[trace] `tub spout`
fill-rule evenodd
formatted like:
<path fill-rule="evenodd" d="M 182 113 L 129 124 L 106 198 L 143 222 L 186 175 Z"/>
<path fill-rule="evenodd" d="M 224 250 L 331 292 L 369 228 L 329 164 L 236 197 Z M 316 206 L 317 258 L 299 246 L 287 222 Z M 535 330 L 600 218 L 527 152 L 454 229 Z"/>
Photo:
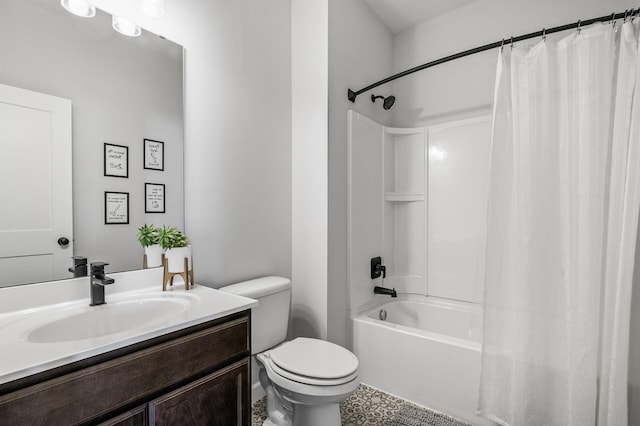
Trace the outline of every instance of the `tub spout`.
<path fill-rule="evenodd" d="M 386 288 L 378 286 L 374 286 L 374 292 L 375 294 L 379 294 L 388 295 L 394 298 L 398 296 L 397 295 L 395 288 L 391 289 Z"/>

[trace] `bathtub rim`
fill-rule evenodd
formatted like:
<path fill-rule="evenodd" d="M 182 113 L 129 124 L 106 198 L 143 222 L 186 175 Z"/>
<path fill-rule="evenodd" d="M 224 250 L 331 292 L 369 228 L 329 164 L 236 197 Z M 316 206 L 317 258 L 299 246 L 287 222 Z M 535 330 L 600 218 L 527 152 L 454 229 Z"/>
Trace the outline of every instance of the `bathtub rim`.
<path fill-rule="evenodd" d="M 480 352 L 482 348 L 482 340 L 478 341 L 463 339 L 436 332 L 429 331 L 394 323 L 389 321 L 385 321 L 369 316 L 390 303 L 405 302 L 428 305 L 439 307 L 452 308 L 462 310 L 470 310 L 481 314 L 482 307 L 475 303 L 441 298 L 434 296 L 430 296 L 411 294 L 401 294 L 391 300 L 384 298 L 375 304 L 371 304 L 367 309 L 359 310 L 359 313 L 351 318 L 353 322 L 366 323 L 376 326 L 394 330 L 404 334 L 417 336 L 450 344 L 457 347 Z"/>

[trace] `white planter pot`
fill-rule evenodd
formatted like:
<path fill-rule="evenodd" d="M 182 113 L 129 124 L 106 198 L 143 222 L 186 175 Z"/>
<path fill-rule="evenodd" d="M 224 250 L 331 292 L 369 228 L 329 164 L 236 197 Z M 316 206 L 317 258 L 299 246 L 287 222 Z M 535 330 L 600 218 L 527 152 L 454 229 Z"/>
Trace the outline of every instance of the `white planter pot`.
<path fill-rule="evenodd" d="M 167 268 L 168 272 L 173 273 L 179 273 L 184 272 L 184 259 L 187 258 L 188 260 L 188 270 L 192 270 L 191 250 L 191 246 L 186 247 L 182 247 L 178 248 L 167 249 L 165 254 L 167 261 Z"/>
<path fill-rule="evenodd" d="M 144 248 L 147 261 L 147 268 L 150 268 L 162 266 L 162 254 L 165 252 L 159 244 L 148 246 Z"/>

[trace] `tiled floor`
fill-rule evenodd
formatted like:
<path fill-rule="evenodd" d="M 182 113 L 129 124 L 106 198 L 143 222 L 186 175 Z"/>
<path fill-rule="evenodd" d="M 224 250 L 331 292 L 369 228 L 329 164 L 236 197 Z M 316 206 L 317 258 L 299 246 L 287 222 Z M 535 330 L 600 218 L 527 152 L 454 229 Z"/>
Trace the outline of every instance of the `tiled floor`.
<path fill-rule="evenodd" d="M 411 425 L 418 424 L 444 426 L 464 426 L 465 424 L 450 417 L 415 406 L 402 399 L 373 388 L 361 384 L 356 391 L 346 400 L 340 406 L 343 426 L 376 426 L 399 425 Z M 422 423 L 409 422 L 405 423 L 397 421 L 396 417 L 403 407 L 408 408 L 416 407 L 430 414 L 432 419 L 428 422 Z M 267 416 L 265 398 L 253 404 L 252 426 L 260 426 Z"/>

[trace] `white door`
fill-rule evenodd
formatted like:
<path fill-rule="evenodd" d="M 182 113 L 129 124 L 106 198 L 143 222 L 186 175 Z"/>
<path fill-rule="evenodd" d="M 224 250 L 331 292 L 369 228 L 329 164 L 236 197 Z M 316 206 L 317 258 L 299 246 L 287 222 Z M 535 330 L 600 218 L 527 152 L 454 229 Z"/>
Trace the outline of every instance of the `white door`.
<path fill-rule="evenodd" d="M 73 253 L 72 216 L 72 140 L 71 101 L 61 98 L 0 84 L 0 287 L 10 285 L 71 277 L 68 271 Z M 63 244 L 62 239 L 68 239 L 68 244 Z"/>

